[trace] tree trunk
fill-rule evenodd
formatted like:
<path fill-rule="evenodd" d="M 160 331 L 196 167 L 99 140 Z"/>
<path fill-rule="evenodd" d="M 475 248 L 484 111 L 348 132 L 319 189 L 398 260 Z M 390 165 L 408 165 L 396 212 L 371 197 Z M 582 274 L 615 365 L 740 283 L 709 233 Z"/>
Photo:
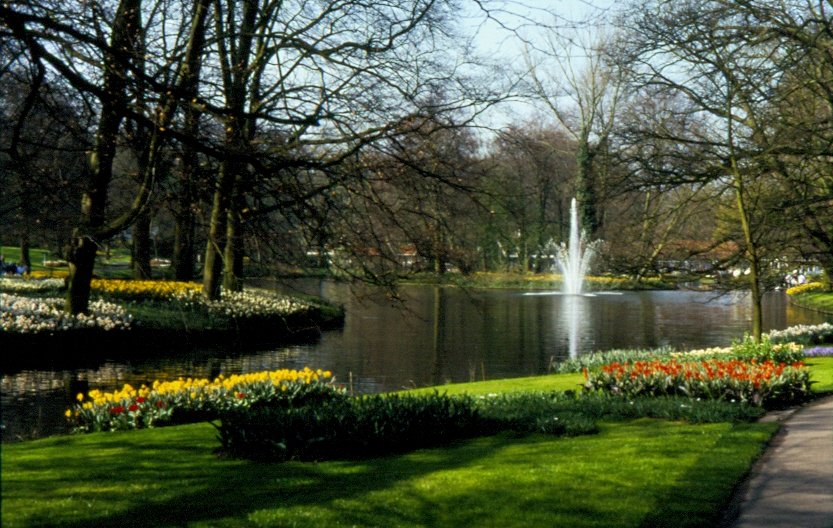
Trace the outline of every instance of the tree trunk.
<path fill-rule="evenodd" d="M 29 274 L 31 271 L 32 266 L 30 254 L 30 234 L 28 226 L 23 226 L 23 231 L 20 240 L 20 263 L 25 269 L 24 273 Z"/>
<path fill-rule="evenodd" d="M 242 268 L 243 260 L 243 251 L 242 226 L 239 212 L 240 208 L 238 203 L 239 199 L 236 195 L 232 201 L 235 204 L 229 208 L 226 224 L 226 244 L 224 250 L 224 258 L 225 266 L 223 272 L 223 290 L 230 291 L 242 291 L 242 280 L 243 272 Z"/>
<path fill-rule="evenodd" d="M 131 266 L 134 279 L 146 280 L 151 278 L 151 267 L 150 263 L 151 257 L 151 241 L 150 234 L 151 218 L 149 213 L 146 209 L 137 219 L 132 228 L 132 239 Z"/>
<path fill-rule="evenodd" d="M 66 256 L 69 266 L 68 286 L 65 306 L 65 310 L 73 314 L 89 313 L 89 299 L 95 259 L 98 246 L 90 237 L 73 236 L 73 245 L 69 249 Z"/>
<path fill-rule="evenodd" d="M 194 247 L 194 238 L 195 224 L 193 214 L 189 208 L 184 213 L 181 209 L 176 218 L 173 260 L 175 281 L 194 281 L 194 260 L 195 256 Z M 179 205 L 183 205 L 181 201 Z"/>
<path fill-rule="evenodd" d="M 226 245 L 228 210 L 230 201 L 229 197 L 230 191 L 234 178 L 229 175 L 230 170 L 228 166 L 228 162 L 224 162 L 221 168 L 214 196 L 207 240 L 203 276 L 203 295 L 209 299 L 218 299 L 220 295 L 221 278 L 223 270 L 223 259 Z"/>
<path fill-rule="evenodd" d="M 756 343 L 760 343 L 762 338 L 763 319 L 762 308 L 762 300 L 763 294 L 760 275 L 760 260 L 756 243 L 752 231 L 748 209 L 744 193 L 744 180 L 737 167 L 734 156 L 731 161 L 735 180 L 735 192 L 736 204 L 746 247 L 746 255 L 750 267 L 749 274 L 752 308 L 752 337 Z"/>
<path fill-rule="evenodd" d="M 80 226 L 74 231 L 70 249 L 67 253 L 69 272 L 66 308 L 73 314 L 88 313 L 90 287 L 94 266 L 98 240 L 102 238 L 100 231 L 105 227 L 105 216 L 108 190 L 113 174 L 112 166 L 116 150 L 116 142 L 127 102 L 126 82 L 117 57 L 110 53 L 106 53 L 103 62 L 103 89 L 102 106 L 97 129 L 94 150 L 89 154 L 88 165 L 90 184 L 82 197 Z M 123 0 L 118 7 L 112 32 L 111 48 L 127 55 L 135 50 L 135 33 L 141 31 L 139 16 L 141 0 Z"/>

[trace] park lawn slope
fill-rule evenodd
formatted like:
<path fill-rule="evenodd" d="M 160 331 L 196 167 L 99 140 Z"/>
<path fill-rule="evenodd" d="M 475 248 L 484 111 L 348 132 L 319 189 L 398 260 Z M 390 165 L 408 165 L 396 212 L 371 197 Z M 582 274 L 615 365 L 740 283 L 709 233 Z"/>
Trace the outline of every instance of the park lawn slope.
<path fill-rule="evenodd" d="M 833 293 L 829 292 L 811 292 L 788 296 L 793 303 L 803 307 L 829 314 L 833 314 Z"/>
<path fill-rule="evenodd" d="M 216 457 L 215 429 L 209 424 L 53 438 L 4 446 L 2 456 L 2 523 L 3 527 L 74 526 L 384 526 L 465 527 L 562 526 L 584 527 L 664 525 L 709 527 L 717 521 L 733 490 L 778 426 L 773 424 L 720 424 L 694 425 L 657 420 L 641 419 L 617 423 L 603 423 L 599 435 L 568 438 L 495 436 L 477 439 L 446 448 L 423 450 L 403 455 L 351 462 L 265 464 Z"/>

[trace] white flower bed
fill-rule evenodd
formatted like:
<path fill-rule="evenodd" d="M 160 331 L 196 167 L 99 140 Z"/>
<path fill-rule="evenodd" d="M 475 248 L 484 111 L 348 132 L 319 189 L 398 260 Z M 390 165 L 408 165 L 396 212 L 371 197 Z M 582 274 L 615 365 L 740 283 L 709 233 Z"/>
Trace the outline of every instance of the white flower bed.
<path fill-rule="evenodd" d="M 0 290 L 13 293 L 36 292 L 48 291 L 64 287 L 64 279 L 52 278 L 37 280 L 33 280 L 18 278 L 0 278 Z"/>
<path fill-rule="evenodd" d="M 795 342 L 799 343 L 808 344 L 815 342 L 824 342 L 833 338 L 833 324 L 825 322 L 818 325 L 798 325 L 787 328 L 783 330 L 773 330 L 767 334 L 773 343 Z"/>
<path fill-rule="evenodd" d="M 99 328 L 105 330 L 130 329 L 132 316 L 128 315 L 123 307 L 100 300 L 90 301 L 88 314 L 71 315 L 63 311 L 64 300 L 59 298 L 35 299 L 0 293 L 0 330 L 9 332 L 24 333 L 37 333 L 87 328 Z"/>
<path fill-rule="evenodd" d="M 309 304 L 297 299 L 261 291 L 228 292 L 222 291 L 220 300 L 210 301 L 203 299 L 201 292 L 191 291 L 178 294 L 174 297 L 189 306 L 203 306 L 212 314 L 238 318 L 243 317 L 274 316 L 281 316 L 304 311 L 310 308 Z"/>

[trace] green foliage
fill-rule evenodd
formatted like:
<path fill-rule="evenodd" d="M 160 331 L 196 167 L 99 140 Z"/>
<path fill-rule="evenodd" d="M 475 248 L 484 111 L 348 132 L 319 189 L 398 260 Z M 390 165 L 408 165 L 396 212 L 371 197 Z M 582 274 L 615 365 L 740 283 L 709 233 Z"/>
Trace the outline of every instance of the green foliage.
<path fill-rule="evenodd" d="M 743 403 L 692 400 L 681 397 L 651 398 L 647 397 L 625 398 L 600 394 L 578 395 L 572 392 L 520 392 L 477 396 L 435 394 L 371 396 L 353 399 L 330 400 L 298 407 L 265 402 L 223 413 L 218 431 L 223 451 L 234 456 L 285 461 L 366 458 L 444 444 L 459 439 L 507 432 L 522 435 L 538 433 L 559 436 L 574 436 L 598 433 L 598 420 L 616 420 L 647 417 L 698 422 L 749 421 L 763 415 L 762 409 Z"/>
<path fill-rule="evenodd" d="M 741 422 L 754 420 L 765 414 L 763 409 L 746 403 L 711 400 L 701 400 L 678 396 L 652 397 L 643 396 L 633 398 L 601 393 L 589 393 L 578 395 L 571 393 L 518 392 L 481 397 L 478 401 L 481 415 L 506 425 L 506 429 L 522 432 L 553 432 L 544 430 L 540 425 L 558 421 L 562 423 L 565 430 L 555 433 L 567 436 L 590 433 L 598 431 L 597 420 L 617 420 L 639 418 L 656 418 L 672 420 L 684 420 L 691 423 Z"/>
<path fill-rule="evenodd" d="M 734 342 L 732 346 L 732 355 L 735 357 L 744 361 L 757 361 L 759 362 L 770 361 L 777 363 L 785 363 L 790 364 L 802 361 L 805 357 L 803 351 L 803 347 L 792 342 L 785 342 L 779 343 L 773 342 L 769 336 L 763 336 L 760 343 L 756 343 L 749 335 L 745 335 L 743 340 L 738 342 Z"/>
<path fill-rule="evenodd" d="M 450 441 L 473 436 L 481 431 L 484 422 L 479 418 L 472 399 L 468 397 L 451 397 L 436 393 L 428 395 L 379 395 L 348 399 L 338 399 L 316 402 L 301 406 L 276 405 L 271 402 L 260 402 L 248 408 L 235 409 L 222 413 L 218 435 L 224 451 L 232 455 L 258 459 L 289 460 L 295 459 L 306 460 L 357 458 L 382 455 L 444 444 Z"/>
<path fill-rule="evenodd" d="M 478 408 L 482 417 L 491 422 L 493 429 L 511 431 L 519 434 L 540 433 L 561 436 L 574 436 L 599 432 L 594 418 L 585 415 L 576 408 L 577 398 L 571 393 L 547 392 L 515 392 L 511 393 L 482 396 L 478 399 Z"/>

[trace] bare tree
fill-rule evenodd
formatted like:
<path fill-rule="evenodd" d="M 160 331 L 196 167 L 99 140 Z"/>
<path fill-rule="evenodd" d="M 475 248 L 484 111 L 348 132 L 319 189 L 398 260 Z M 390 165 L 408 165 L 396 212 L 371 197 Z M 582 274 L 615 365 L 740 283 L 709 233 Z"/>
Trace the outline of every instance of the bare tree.
<path fill-rule="evenodd" d="M 575 193 L 579 203 L 582 226 L 591 234 L 596 234 L 602 223 L 599 194 L 605 184 L 605 159 L 616 116 L 626 95 L 627 80 L 621 67 L 612 60 L 608 48 L 616 42 L 612 36 L 586 30 L 577 32 L 578 38 L 552 33 L 548 34 L 546 52 L 540 60 L 527 53 L 527 60 L 534 93 L 546 106 L 560 125 L 568 132 L 576 145 L 576 158 Z"/>
<path fill-rule="evenodd" d="M 635 80 L 644 88 L 668 97 L 679 97 L 682 102 L 676 109 L 678 121 L 696 115 L 697 126 L 676 129 L 676 142 L 701 156 L 698 166 L 690 165 L 683 179 L 721 186 L 732 194 L 739 242 L 746 269 L 753 307 L 752 334 L 759 341 L 762 331 L 761 299 L 765 290 L 766 249 L 774 247 L 771 211 L 762 206 L 762 180 L 772 175 L 768 147 L 771 139 L 766 124 L 774 89 L 782 73 L 772 58 L 779 53 L 773 42 L 758 39 L 739 23 L 744 17 L 723 2 L 659 1 L 637 2 L 625 22 L 632 34 L 632 45 L 626 50 L 628 63 L 633 64 Z M 670 172 L 666 183 L 679 183 L 680 173 Z M 658 128 L 660 135 L 669 130 Z"/>

